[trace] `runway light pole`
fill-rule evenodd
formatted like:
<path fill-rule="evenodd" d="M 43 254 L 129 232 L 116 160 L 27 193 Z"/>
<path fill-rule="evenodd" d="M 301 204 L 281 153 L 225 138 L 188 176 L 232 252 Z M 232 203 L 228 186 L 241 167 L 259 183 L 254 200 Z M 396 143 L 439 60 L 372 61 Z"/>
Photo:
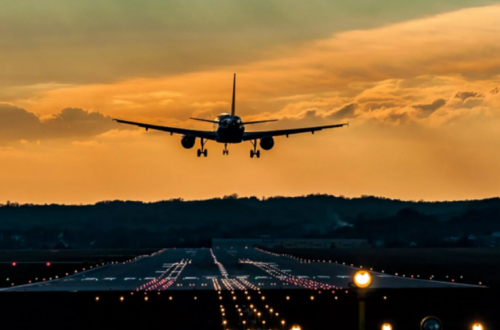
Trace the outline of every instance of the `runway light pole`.
<path fill-rule="evenodd" d="M 372 277 L 370 273 L 364 270 L 360 270 L 355 273 L 353 277 L 354 284 L 357 288 L 358 307 L 359 307 L 358 311 L 359 315 L 359 330 L 366 330 L 365 310 L 366 288 L 369 287 L 372 281 Z"/>

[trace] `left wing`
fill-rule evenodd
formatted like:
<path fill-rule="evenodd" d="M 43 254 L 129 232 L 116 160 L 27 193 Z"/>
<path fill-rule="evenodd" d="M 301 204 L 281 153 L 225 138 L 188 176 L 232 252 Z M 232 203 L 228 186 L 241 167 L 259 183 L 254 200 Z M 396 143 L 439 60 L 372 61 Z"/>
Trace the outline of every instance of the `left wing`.
<path fill-rule="evenodd" d="M 286 135 L 288 138 L 288 135 L 295 134 L 310 132 L 313 133 L 316 131 L 320 131 L 324 129 L 334 128 L 338 127 L 347 126 L 347 122 L 342 124 L 323 126 L 311 127 L 306 128 L 290 129 L 281 130 L 267 131 L 252 132 L 244 133 L 243 141 L 245 141 L 264 138 L 276 136 L 281 136 Z"/>
<path fill-rule="evenodd" d="M 216 140 L 217 137 L 216 132 L 208 131 L 203 131 L 186 129 L 173 127 L 159 126 L 141 123 L 127 121 L 116 119 L 114 119 L 116 122 L 126 124 L 133 125 L 145 128 L 146 130 L 150 129 L 168 132 L 172 134 L 180 134 L 202 138 L 210 140 Z"/>

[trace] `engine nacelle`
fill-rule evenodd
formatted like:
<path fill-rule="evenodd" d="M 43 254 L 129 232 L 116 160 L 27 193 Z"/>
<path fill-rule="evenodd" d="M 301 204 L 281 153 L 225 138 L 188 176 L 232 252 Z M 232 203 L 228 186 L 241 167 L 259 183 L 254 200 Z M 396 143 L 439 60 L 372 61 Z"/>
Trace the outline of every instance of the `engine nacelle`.
<path fill-rule="evenodd" d="M 196 138 L 192 136 L 190 136 L 184 135 L 181 140 L 181 143 L 183 147 L 187 149 L 191 149 L 194 145 L 196 141 Z"/>
<path fill-rule="evenodd" d="M 263 150 L 269 150 L 273 148 L 274 144 L 274 139 L 271 137 L 267 138 L 264 138 L 260 140 L 260 145 Z"/>

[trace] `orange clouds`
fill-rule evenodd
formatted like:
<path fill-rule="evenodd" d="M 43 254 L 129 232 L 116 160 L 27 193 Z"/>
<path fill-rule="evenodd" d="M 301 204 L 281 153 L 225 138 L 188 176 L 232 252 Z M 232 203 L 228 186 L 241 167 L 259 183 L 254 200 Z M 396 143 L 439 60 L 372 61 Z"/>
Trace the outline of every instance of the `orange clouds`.
<path fill-rule="evenodd" d="M 57 143 L 53 135 L 37 133 L 26 137 L 13 135 L 25 163 L 20 167 L 20 159 L 0 150 L 0 172 L 22 177 L 22 189 L 16 186 L 16 181 L 0 173 L 0 179 L 7 184 L 0 191 L 0 198 L 22 201 L 91 201 L 114 198 L 152 200 L 174 197 L 202 198 L 234 193 L 242 195 L 293 195 L 317 192 L 348 195 L 374 194 L 397 198 L 426 199 L 451 199 L 487 197 L 500 194 L 499 154 L 500 96 L 500 46 L 498 42 L 500 5 L 472 8 L 369 30 L 357 30 L 335 34 L 328 38 L 282 48 L 269 59 L 185 74 L 157 77 L 132 77 L 109 83 L 81 85 L 47 85 L 39 89 L 24 87 L 11 95 L 21 95 L 11 102 L 31 113 L 41 114 L 41 118 L 25 113 L 41 125 L 60 117 L 62 108 L 82 108 L 87 115 L 98 113 L 102 117 L 96 130 L 81 125 L 89 134 L 76 136 L 61 128 Z M 233 146 L 230 157 L 222 157 L 221 145 L 209 144 L 209 158 L 199 160 L 191 150 L 182 149 L 178 137 L 126 127 L 111 122 L 110 117 L 167 125 L 210 128 L 207 124 L 188 121 L 189 116 L 211 118 L 230 109 L 232 72 L 237 72 L 237 113 L 247 120 L 277 118 L 279 122 L 251 128 L 293 127 L 350 121 L 350 128 L 321 132 L 317 134 L 276 139 L 276 147 L 257 161 L 248 159 L 249 145 Z M 26 193 L 27 186 L 48 192 L 41 198 L 33 192 Z M 220 182 L 221 173 L 235 180 Z M 67 193 L 72 185 L 79 188 Z M 30 142 L 21 146 L 22 139 Z"/>

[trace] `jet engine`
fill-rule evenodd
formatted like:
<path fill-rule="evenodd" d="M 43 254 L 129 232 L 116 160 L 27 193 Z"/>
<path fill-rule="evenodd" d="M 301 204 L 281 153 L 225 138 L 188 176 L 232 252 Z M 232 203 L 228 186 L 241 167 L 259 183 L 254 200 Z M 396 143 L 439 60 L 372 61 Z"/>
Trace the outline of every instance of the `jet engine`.
<path fill-rule="evenodd" d="M 274 145 L 274 141 L 272 137 L 267 137 L 269 138 L 264 138 L 260 140 L 260 145 L 263 150 L 268 150 L 272 149 Z"/>
<path fill-rule="evenodd" d="M 195 137 L 191 136 L 184 135 L 181 140 L 181 143 L 183 147 L 187 149 L 191 149 L 194 146 L 196 139 Z"/>

